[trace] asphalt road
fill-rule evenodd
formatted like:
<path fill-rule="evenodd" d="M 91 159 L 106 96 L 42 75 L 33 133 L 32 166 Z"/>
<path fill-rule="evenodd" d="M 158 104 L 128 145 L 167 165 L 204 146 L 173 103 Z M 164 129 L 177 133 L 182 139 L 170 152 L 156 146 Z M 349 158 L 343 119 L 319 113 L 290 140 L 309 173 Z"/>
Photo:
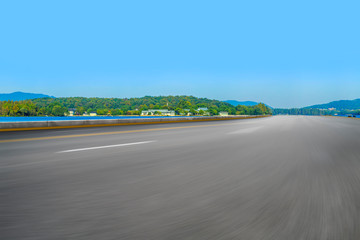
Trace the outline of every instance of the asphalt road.
<path fill-rule="evenodd" d="M 335 239 L 360 239 L 360 120 L 344 118 L 288 116 L 258 119 L 113 127 L 0 133 L 0 240 L 26 239 L 43 240 L 54 239 L 100 240 L 115 239 L 261 239 Z"/>

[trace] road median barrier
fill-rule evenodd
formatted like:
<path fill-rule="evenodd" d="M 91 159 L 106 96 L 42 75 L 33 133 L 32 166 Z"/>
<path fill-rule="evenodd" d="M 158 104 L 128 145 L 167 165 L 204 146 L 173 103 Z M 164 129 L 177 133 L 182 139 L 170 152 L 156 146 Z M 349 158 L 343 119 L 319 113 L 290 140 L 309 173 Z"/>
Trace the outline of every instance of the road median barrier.
<path fill-rule="evenodd" d="M 216 116 L 194 117 L 175 117 L 153 118 L 143 118 L 121 119 L 109 119 L 73 120 L 51 121 L 41 121 L 7 122 L 0 122 L 0 132 L 13 131 L 38 130 L 51 129 L 74 128 L 94 127 L 113 126 L 130 125 L 153 124 L 170 123 L 187 122 L 210 121 L 232 120 L 241 119 L 261 118 L 265 117 L 269 117 L 268 115 L 254 116 L 238 116 Z"/>

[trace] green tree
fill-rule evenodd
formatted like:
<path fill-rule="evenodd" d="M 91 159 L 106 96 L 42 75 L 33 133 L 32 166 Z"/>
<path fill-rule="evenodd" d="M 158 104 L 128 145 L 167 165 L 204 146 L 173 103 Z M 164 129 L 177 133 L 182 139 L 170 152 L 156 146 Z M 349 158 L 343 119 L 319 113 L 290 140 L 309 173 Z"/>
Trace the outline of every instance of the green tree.
<path fill-rule="evenodd" d="M 112 109 L 111 111 L 111 115 L 114 115 L 112 116 L 117 115 L 122 115 L 122 113 L 120 109 Z"/>
<path fill-rule="evenodd" d="M 52 107 L 52 111 L 51 112 L 53 116 L 64 116 L 67 111 L 67 109 L 59 105 L 56 105 Z"/>
<path fill-rule="evenodd" d="M 156 111 L 155 110 L 154 115 L 162 115 L 162 113 L 158 111 Z"/>
<path fill-rule="evenodd" d="M 79 106 L 76 110 L 77 113 L 81 115 L 83 115 L 85 113 L 85 109 L 82 105 L 80 108 Z"/>

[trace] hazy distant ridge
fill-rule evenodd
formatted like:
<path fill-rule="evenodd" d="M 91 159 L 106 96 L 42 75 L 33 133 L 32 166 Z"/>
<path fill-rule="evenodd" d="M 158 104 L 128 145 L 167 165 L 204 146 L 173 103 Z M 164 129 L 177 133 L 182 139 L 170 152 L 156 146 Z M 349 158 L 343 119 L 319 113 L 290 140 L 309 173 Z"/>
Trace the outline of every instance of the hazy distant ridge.
<path fill-rule="evenodd" d="M 32 99 L 49 97 L 51 98 L 55 98 L 52 96 L 48 96 L 50 95 L 32 93 L 16 92 L 12 92 L 14 93 L 6 93 L 0 94 L 0 101 L 5 101 L 9 100 L 16 101 Z"/>
<path fill-rule="evenodd" d="M 226 102 L 234 106 L 240 105 L 247 106 L 253 106 L 258 104 L 257 102 L 251 101 L 245 101 L 229 100 L 227 100 L 223 102 Z"/>
<path fill-rule="evenodd" d="M 254 106 L 259 104 L 259 102 L 249 101 L 245 101 L 229 100 L 225 100 L 227 101 L 223 101 L 230 104 L 234 106 L 242 105 L 245 106 Z M 272 108 L 272 107 L 266 104 L 265 104 L 267 107 Z"/>

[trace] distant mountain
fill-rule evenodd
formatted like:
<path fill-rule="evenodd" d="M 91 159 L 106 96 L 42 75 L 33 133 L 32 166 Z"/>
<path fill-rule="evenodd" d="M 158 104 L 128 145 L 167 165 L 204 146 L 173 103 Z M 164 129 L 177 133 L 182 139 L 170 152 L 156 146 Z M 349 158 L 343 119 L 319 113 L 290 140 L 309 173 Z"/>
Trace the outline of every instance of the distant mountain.
<path fill-rule="evenodd" d="M 47 98 L 45 97 L 51 98 L 55 98 L 52 96 L 41 94 L 30 93 L 18 92 L 14 92 L 12 93 L 8 93 L 0 94 L 0 101 L 5 101 L 9 100 L 16 101 L 32 99 L 41 98 Z"/>
<path fill-rule="evenodd" d="M 344 100 L 334 101 L 329 103 L 323 104 L 314 105 L 306 107 L 305 108 L 324 109 L 335 108 L 338 110 L 346 110 L 344 109 L 353 110 L 360 109 L 360 99 L 357 99 L 353 100 Z"/>
<path fill-rule="evenodd" d="M 257 102 L 251 101 L 245 101 L 229 100 L 227 100 L 223 102 L 226 102 L 234 106 L 240 105 L 249 106 L 253 106 L 258 104 Z"/>
<path fill-rule="evenodd" d="M 227 101 L 223 101 L 230 104 L 234 106 L 240 105 L 247 106 L 254 106 L 258 104 L 259 104 L 259 102 L 249 101 L 245 101 L 229 100 L 225 100 Z M 266 104 L 265 104 L 267 107 L 271 108 L 273 107 L 271 107 Z"/>

